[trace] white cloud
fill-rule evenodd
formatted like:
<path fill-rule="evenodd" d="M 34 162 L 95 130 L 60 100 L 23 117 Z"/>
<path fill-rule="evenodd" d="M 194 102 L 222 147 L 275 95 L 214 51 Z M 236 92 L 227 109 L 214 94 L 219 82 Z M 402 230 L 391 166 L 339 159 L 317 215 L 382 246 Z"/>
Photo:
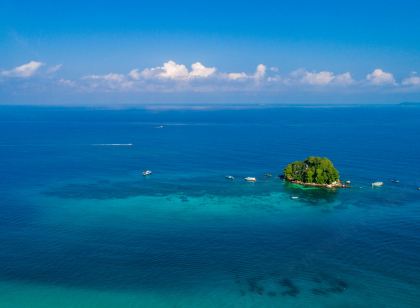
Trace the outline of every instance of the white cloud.
<path fill-rule="evenodd" d="M 138 69 L 134 69 L 132 70 L 128 73 L 128 75 L 129 77 L 135 80 L 139 80 L 141 78 L 142 74 Z"/>
<path fill-rule="evenodd" d="M 312 85 L 325 85 L 330 83 L 334 78 L 334 74 L 331 72 L 326 71 L 323 71 L 319 72 L 305 72 L 302 78 L 302 82 L 305 83 Z"/>
<path fill-rule="evenodd" d="M 256 69 L 254 73 L 255 74 L 248 74 L 244 72 L 240 72 L 224 73 L 220 74 L 221 79 L 222 78 L 226 78 L 230 80 L 237 81 L 244 81 L 250 79 L 254 79 L 255 81 L 259 81 L 263 79 L 266 75 L 267 67 L 263 64 L 259 64 Z"/>
<path fill-rule="evenodd" d="M 134 69 L 129 72 L 129 77 L 135 80 L 146 79 L 161 79 L 166 80 L 164 79 L 179 80 L 186 80 L 189 76 L 189 72 L 186 66 L 182 64 L 178 64 L 174 61 L 170 60 L 171 61 L 165 62 L 162 66 L 151 68 L 147 68 L 141 71 Z"/>
<path fill-rule="evenodd" d="M 341 85 L 347 85 L 352 84 L 354 80 L 349 72 L 337 75 L 332 72 L 328 71 L 313 72 L 307 71 L 303 69 L 299 69 L 291 73 L 291 79 L 288 80 L 287 84 L 293 84 L 298 83 L 316 86 L 324 86 L 332 84 Z"/>
<path fill-rule="evenodd" d="M 120 82 L 125 80 L 125 76 L 121 74 L 111 73 L 103 75 L 89 75 L 82 78 L 85 79 L 96 80 L 113 81 Z"/>
<path fill-rule="evenodd" d="M 44 63 L 36 61 L 30 61 L 30 62 L 14 68 L 10 70 L 6 70 L 1 72 L 1 75 L 8 77 L 14 77 L 27 78 L 32 76 L 38 71 L 40 67 L 44 65 Z"/>
<path fill-rule="evenodd" d="M 90 75 L 82 77 L 82 80 L 87 80 L 87 87 L 90 89 L 100 88 L 102 89 L 121 90 L 125 90 L 129 89 L 133 86 L 133 82 L 131 80 L 127 80 L 126 76 L 122 74 L 112 73 L 101 75 Z"/>
<path fill-rule="evenodd" d="M 208 78 L 216 73 L 216 68 L 212 67 L 205 67 L 202 63 L 198 62 L 191 64 L 191 71 L 183 64 L 178 64 L 174 61 L 170 60 L 171 61 L 165 62 L 162 66 L 151 68 L 147 68 L 142 71 L 137 70 L 139 69 L 134 69 L 129 72 L 129 77 L 135 80 L 146 79 L 159 79 L 163 80 L 167 79 L 172 80 L 185 80 L 197 78 Z"/>
<path fill-rule="evenodd" d="M 163 72 L 163 68 L 161 67 L 156 67 L 154 68 L 147 68 L 141 71 L 138 69 L 134 69 L 129 72 L 128 75 L 131 79 L 135 80 L 139 80 L 144 79 L 144 80 L 151 79 L 157 79 L 161 78 L 161 73 Z"/>
<path fill-rule="evenodd" d="M 406 78 L 402 81 L 402 85 L 407 86 L 420 86 L 420 77 L 416 75 L 415 71 L 411 76 Z"/>
<path fill-rule="evenodd" d="M 196 79 L 204 80 L 209 78 L 222 79 L 227 79 L 235 81 L 241 81 L 249 79 L 262 80 L 265 76 L 267 71 L 266 66 L 262 64 L 258 65 L 254 74 L 250 75 L 244 72 L 218 73 L 216 67 L 207 67 L 200 62 L 196 62 L 191 65 L 191 70 L 188 70 L 187 66 L 183 64 L 179 64 L 171 60 L 166 62 L 161 66 L 150 68 L 146 68 L 141 71 L 137 69 L 132 69 L 127 76 L 133 80 L 152 80 L 156 79 L 161 80 L 188 81 Z"/>
<path fill-rule="evenodd" d="M 260 80 L 264 78 L 266 74 L 266 66 L 263 64 L 259 64 L 256 69 L 254 76 L 254 77 L 256 80 Z"/>
<path fill-rule="evenodd" d="M 243 80 L 248 78 L 248 75 L 246 73 L 242 72 L 240 73 L 230 73 L 226 74 L 227 78 L 231 80 Z"/>
<path fill-rule="evenodd" d="M 216 68 L 214 67 L 207 67 L 200 63 L 201 62 L 196 62 L 191 65 L 192 70 L 189 74 L 190 77 L 194 78 L 196 77 L 200 78 L 205 78 L 209 77 L 214 74 L 215 74 L 216 70 Z"/>
<path fill-rule="evenodd" d="M 121 74 L 111 73 L 103 75 L 91 75 L 81 78 L 90 82 L 89 87 L 92 88 L 106 88 L 114 90 L 119 89 L 123 90 L 130 89 L 136 90 L 145 89 L 151 89 L 163 91 L 192 89 L 190 86 L 189 81 L 195 79 L 205 79 L 215 74 L 216 70 L 214 67 L 207 67 L 199 62 L 193 63 L 191 66 L 191 71 L 183 64 L 178 64 L 174 61 L 171 60 L 166 62 L 161 66 L 142 69 L 144 70 L 135 69 L 131 70 L 127 75 Z M 165 81 L 182 81 L 182 83 L 165 83 Z"/>
<path fill-rule="evenodd" d="M 334 81 L 334 83 L 341 85 L 349 85 L 353 83 L 354 83 L 354 81 L 350 73 L 348 72 L 341 74 L 335 76 Z"/>
<path fill-rule="evenodd" d="M 379 69 L 375 69 L 372 73 L 367 74 L 366 78 L 371 84 L 376 85 L 395 85 L 396 83 L 395 79 L 392 73 L 390 73 L 386 72 L 381 69 L 377 68 Z"/>
<path fill-rule="evenodd" d="M 169 61 L 165 63 L 164 63 L 162 69 L 161 67 L 162 70 L 159 75 L 159 77 L 164 78 L 179 80 L 183 80 L 188 78 L 189 74 L 188 70 L 186 66 L 182 64 L 177 64 L 177 63 L 173 61 Z"/>

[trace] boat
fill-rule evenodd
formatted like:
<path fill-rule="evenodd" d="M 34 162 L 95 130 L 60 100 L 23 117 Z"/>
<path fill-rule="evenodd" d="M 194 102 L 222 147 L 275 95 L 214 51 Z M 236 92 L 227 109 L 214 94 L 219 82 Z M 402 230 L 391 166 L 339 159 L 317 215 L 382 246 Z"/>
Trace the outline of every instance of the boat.
<path fill-rule="evenodd" d="M 396 179 L 391 179 L 391 182 L 395 183 L 399 183 L 400 181 Z"/>
<path fill-rule="evenodd" d="M 236 179 L 234 178 L 236 177 L 229 175 L 228 175 L 224 177 L 227 179 L 232 180 Z"/>
<path fill-rule="evenodd" d="M 375 182 L 374 181 L 371 185 L 373 186 L 371 187 L 380 187 L 384 185 L 384 183 L 379 181 Z"/>
<path fill-rule="evenodd" d="M 295 200 L 300 198 L 297 196 L 293 196 L 290 198 Z"/>
<path fill-rule="evenodd" d="M 150 170 L 146 170 L 142 172 L 143 177 L 144 176 L 147 176 L 152 174 L 152 171 Z"/>
<path fill-rule="evenodd" d="M 352 183 L 350 182 L 352 181 L 348 180 L 344 182 L 346 183 L 344 184 L 350 185 Z"/>
<path fill-rule="evenodd" d="M 244 180 L 248 182 L 256 182 L 257 181 L 255 177 L 245 177 Z"/>
<path fill-rule="evenodd" d="M 267 173 L 263 175 L 266 177 L 272 177 L 272 174 L 271 173 Z"/>

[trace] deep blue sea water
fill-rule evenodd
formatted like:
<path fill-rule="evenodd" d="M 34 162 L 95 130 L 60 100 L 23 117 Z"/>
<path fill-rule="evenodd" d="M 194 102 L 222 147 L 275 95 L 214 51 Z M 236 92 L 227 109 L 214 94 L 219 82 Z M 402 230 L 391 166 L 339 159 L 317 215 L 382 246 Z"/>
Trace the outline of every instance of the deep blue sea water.
<path fill-rule="evenodd" d="M 105 110 L 65 108 L 0 107 L 0 307 L 420 307 L 420 190 L 420 108 L 407 106 L 325 107 L 291 107 L 243 110 L 185 111 Z M 343 190 L 303 189 L 284 183 L 277 176 L 288 162 L 305 158 L 310 155 L 328 156 L 340 171 L 342 180 L 352 180 L 352 188 Z M 243 176 L 257 176 L 257 183 L 245 183 Z M 370 183 L 380 180 L 386 184 L 373 190 Z M 146 169 L 152 170 L 154 175 L 144 178 L 140 172 Z M 227 181 L 224 175 L 235 175 L 236 181 Z M 128 147 L 104 144 L 133 144 Z M 269 179 L 263 176 L 268 172 L 275 175 Z"/>

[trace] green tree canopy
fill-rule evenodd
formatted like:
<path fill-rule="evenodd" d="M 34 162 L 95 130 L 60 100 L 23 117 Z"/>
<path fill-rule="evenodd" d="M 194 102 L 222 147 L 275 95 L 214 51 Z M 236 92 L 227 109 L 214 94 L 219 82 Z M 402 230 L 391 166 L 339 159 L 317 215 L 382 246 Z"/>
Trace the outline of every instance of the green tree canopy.
<path fill-rule="evenodd" d="M 339 173 L 332 163 L 328 158 L 318 157 L 311 156 L 303 161 L 296 161 L 289 164 L 285 167 L 284 172 L 284 176 L 287 180 L 292 181 L 300 181 L 306 183 L 326 184 L 330 184 L 334 182 L 339 180 Z"/>

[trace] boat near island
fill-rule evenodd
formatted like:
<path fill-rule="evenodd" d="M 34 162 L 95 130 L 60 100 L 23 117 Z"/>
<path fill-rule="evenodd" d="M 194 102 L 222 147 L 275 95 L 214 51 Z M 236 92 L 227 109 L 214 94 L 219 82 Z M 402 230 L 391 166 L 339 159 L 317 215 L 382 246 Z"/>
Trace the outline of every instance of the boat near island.
<path fill-rule="evenodd" d="M 375 182 L 374 182 L 370 185 L 374 188 L 375 187 L 381 187 L 385 184 L 383 182 L 379 181 Z"/>
<path fill-rule="evenodd" d="M 143 177 L 144 176 L 147 176 L 152 174 L 152 171 L 150 170 L 146 170 L 142 172 Z"/>
<path fill-rule="evenodd" d="M 235 178 L 235 177 L 231 175 L 228 175 L 224 177 L 227 179 L 232 180 L 236 179 Z"/>
<path fill-rule="evenodd" d="M 258 180 L 254 177 L 245 177 L 244 180 L 248 182 L 255 182 Z"/>

